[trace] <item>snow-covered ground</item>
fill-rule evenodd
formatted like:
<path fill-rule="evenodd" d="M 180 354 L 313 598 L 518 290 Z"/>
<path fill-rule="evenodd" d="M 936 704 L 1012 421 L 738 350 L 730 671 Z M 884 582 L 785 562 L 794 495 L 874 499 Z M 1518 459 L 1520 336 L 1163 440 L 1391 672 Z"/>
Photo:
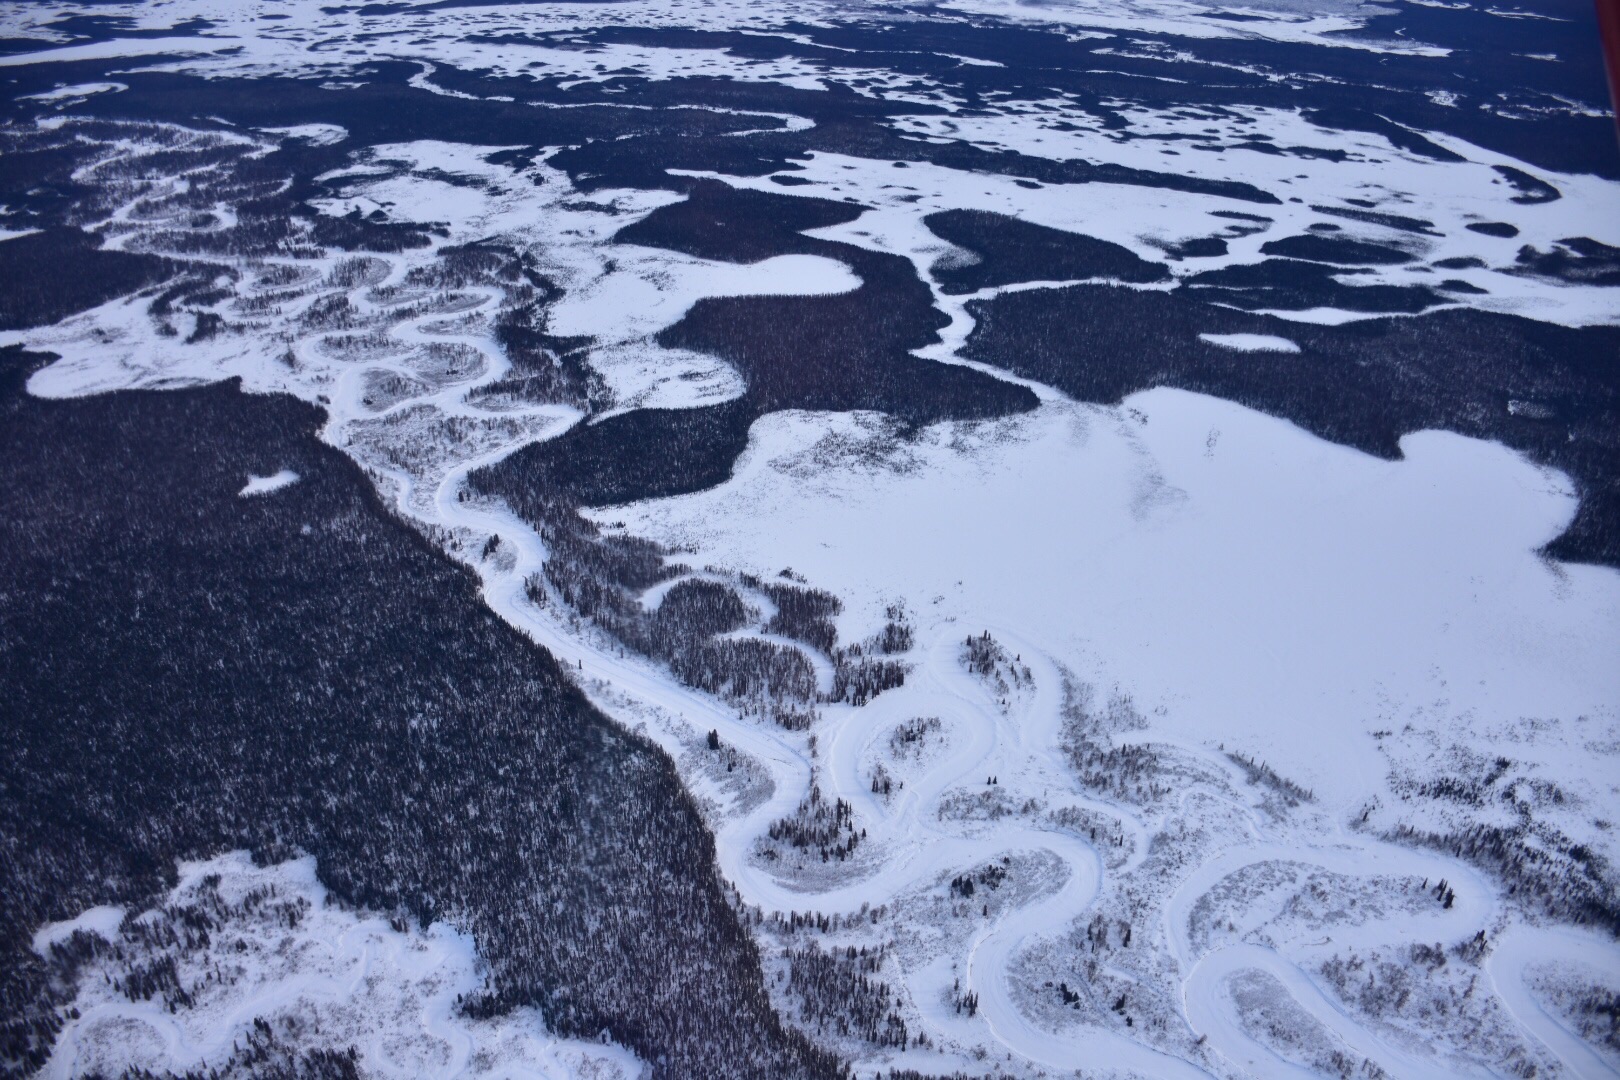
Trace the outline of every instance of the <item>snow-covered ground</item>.
<path fill-rule="evenodd" d="M 915 631 L 906 684 L 860 707 L 827 704 L 808 733 L 775 728 L 695 689 L 528 593 L 548 554 L 539 534 L 502 504 L 470 497 L 467 474 L 580 421 L 576 406 L 483 400 L 476 392 L 511 373 L 491 326 L 507 298 L 499 288 L 413 289 L 408 283 L 448 245 L 495 237 L 531 253 L 566 290 L 549 330 L 597 339 L 589 356 L 618 409 L 709 404 L 741 393 L 740 376 L 715 358 L 661 349 L 652 338 L 705 296 L 838 293 L 860 282 L 836 260 L 789 254 L 744 267 L 610 242 L 618 228 L 679 197 L 669 192 L 597 191 L 588 204 L 554 168 L 491 164 L 496 147 L 424 141 L 361 149 L 319 210 L 446 224 L 449 235 L 344 276 L 341 254 L 249 266 L 237 301 L 274 296 L 253 275 L 298 264 L 302 293 L 255 315 L 257 328 L 183 344 L 160 331 L 143 300 L 118 300 L 55 327 L 0 336 L 61 355 L 28 384 L 45 397 L 243 377 L 248 390 L 290 392 L 329 409 L 325 439 L 356 457 L 401 513 L 478 571 L 490 607 L 561 658 L 600 708 L 668 749 L 714 827 L 722 874 L 760 918 L 761 941 L 888 946 L 881 974 L 924 1043 L 903 1050 L 842 1042 L 864 1075 L 882 1065 L 1054 1075 L 1083 1065 L 1126 1075 L 1613 1075 L 1615 1054 L 1584 1037 L 1576 1004 L 1620 971 L 1620 947 L 1597 934 L 1553 926 L 1469 862 L 1392 840 L 1402 826 L 1447 835 L 1475 819 L 1424 795 L 1425 785 L 1503 760 L 1512 794 L 1561 836 L 1615 866 L 1616 760 L 1620 745 L 1620 573 L 1538 556 L 1575 513 L 1571 482 L 1496 444 L 1433 431 L 1407 434 L 1401 461 L 1378 460 L 1224 400 L 1160 388 L 1108 407 L 1080 404 L 1043 385 L 1031 414 L 903 432 L 879 414 L 780 412 L 758 419 L 729 482 L 696 494 L 592 511 L 604 530 L 657 540 L 716 575 L 795 573 L 841 598 L 840 641 L 863 640 L 900 604 Z M 633 1061 L 548 1040 L 530 1015 L 470 1026 L 449 1004 L 477 981 L 470 943 L 450 927 L 398 932 L 380 918 L 327 907 L 307 861 L 258 872 L 234 857 L 185 869 L 173 903 L 186 903 L 214 872 L 231 896 L 269 883 L 306 910 L 299 928 L 243 927 L 251 956 L 270 956 L 284 938 L 294 960 L 250 965 L 182 1020 L 121 1001 L 92 976 L 51 1068 L 65 1075 L 101 1064 L 166 1068 L 217 1060 L 253 1014 L 345 1025 L 379 1073 L 457 1073 L 520 1060 L 545 1075 Z M 1614 322 L 1613 289 L 1506 274 L 1519 247 L 1579 235 L 1620 244 L 1620 185 L 1540 170 L 1564 198 L 1525 204 L 1492 166 L 1523 163 L 1433 134 L 1463 162 L 1437 162 L 1276 109 L 1193 117 L 1123 109 L 1138 134 L 1206 133 L 1218 144 L 1257 124 L 1285 144 L 1347 146 L 1346 162 L 1226 149 L 1203 156 L 1209 172 L 1336 204 L 1354 198 L 1433 222 L 1431 236 L 1341 218 L 1346 237 L 1405 246 L 1419 259 L 1478 258 L 1453 275 L 1489 291 L 1458 301 L 1578 325 Z M 921 221 L 937 209 L 984 208 L 1114 241 L 1155 262 L 1181 241 L 1223 235 L 1229 254 L 1190 261 L 1199 269 L 1256 261 L 1263 241 L 1296 234 L 1321 216 L 1303 202 L 1264 207 L 1268 230 L 1231 229 L 1231 199 L 1125 184 L 1031 185 L 983 173 L 817 152 L 801 162 L 802 187 L 722 175 L 737 186 L 859 200 L 871 210 L 818 236 L 909 256 L 922 276 L 948 248 Z M 1162 169 L 1161 141 L 1118 142 L 1056 100 L 1001 115 L 900 120 L 907 134 Z M 460 63 L 596 78 L 614 65 L 810 84 L 827 73 L 794 60 L 747 65 L 714 50 L 577 50 L 490 42 L 453 52 Z M 239 72 L 307 64 L 305 33 L 347 34 L 354 17 L 295 3 L 286 30 L 261 34 L 228 11 L 203 38 L 144 40 L 144 51 L 207 53 L 176 67 Z M 865 841 L 848 867 L 798 872 L 759 858 L 760 837 L 803 803 L 811 785 L 848 804 Z M 751 7 L 634 4 L 635 18 L 718 28 L 763 25 Z M 1355 22 L 1357 7 L 1207 28 L 1312 39 Z M 1187 24 L 1180 5 L 1063 9 L 1089 26 Z M 972 326 L 967 300 L 934 291 L 951 324 L 925 356 L 949 364 Z M 579 6 L 535 4 L 471 13 L 491 34 L 528 15 L 566 22 Z M 349 336 L 299 322 L 319 300 L 344 297 L 361 325 Z M 1286 337 L 1208 335 L 1231 350 L 1298 351 Z M 431 36 L 398 48 L 426 61 L 451 57 L 453 39 Z M 338 145 L 342 128 L 305 124 L 276 135 Z M 838 916 L 830 930 L 781 928 L 793 912 Z M 121 913 L 94 909 L 80 925 L 110 937 Z M 1001 15 L 1067 18 L 1051 6 L 993 5 Z M 368 1016 L 404 1013 L 410 1022 L 373 1039 Z M 722 772 L 702 747 L 710 730 L 736 760 Z M 887 77 L 872 93 L 948 95 Z M 297 480 L 286 473 L 247 479 L 246 496 Z M 1412 271 L 1396 265 L 1357 279 L 1407 284 Z M 1511 222 L 1518 239 L 1466 229 L 1479 221 Z M 125 206 L 116 245 L 140 235 Z M 592 5 L 594 20 L 626 19 L 616 5 Z M 1351 314 L 1318 310 L 1289 317 L 1335 322 Z M 62 87 L 62 101 L 118 85 Z M 378 1000 L 345 1012 L 357 987 Z M 164 27 L 196 6 L 171 4 Z"/>
<path fill-rule="evenodd" d="M 244 851 L 180 866 L 179 882 L 160 904 L 142 913 L 95 907 L 73 920 L 42 927 L 33 944 L 46 957 L 79 932 L 102 940 L 88 957 L 68 966 L 77 989 L 74 1010 L 40 1075 L 52 1078 L 121 1073 L 131 1069 L 178 1073 L 220 1068 L 254 1042 L 296 1054 L 310 1050 L 352 1051 L 362 1076 L 393 1078 L 444 1076 L 556 1079 L 585 1076 L 628 1080 L 642 1073 L 640 1062 L 617 1047 L 553 1038 L 532 1009 L 485 1021 L 468 1020 L 457 1007 L 460 997 L 480 990 L 482 978 L 471 937 L 442 922 L 420 931 L 409 922 L 345 908 L 330 899 L 309 858 L 258 869 Z M 132 989 L 141 971 L 159 970 L 172 963 L 173 988 L 146 996 Z M 190 1005 L 171 1010 L 167 998 L 188 994 Z M 198 925 L 211 928 L 199 938 L 190 931 Z"/>
<path fill-rule="evenodd" d="M 1404 461 L 1387 462 L 1323 442 L 1288 424 L 1215 399 L 1169 390 L 1132 395 L 1120 409 L 1089 408 L 1055 398 L 1033 415 L 994 423 L 942 425 L 903 442 L 875 415 L 778 413 L 759 421 L 731 482 L 709 491 L 660 502 L 605 508 L 597 516 L 684 552 L 694 561 L 768 575 L 789 566 L 846 602 L 841 637 L 856 641 L 879 627 L 885 605 L 904 599 L 929 631 L 1009 626 L 1090 682 L 1131 687 L 1159 733 L 1260 756 L 1343 812 L 1379 790 L 1387 765 L 1370 733 L 1418 713 L 1455 732 L 1534 713 L 1572 719 L 1613 707 L 1617 676 L 1604 661 L 1619 646 L 1620 576 L 1604 568 L 1550 568 L 1533 552 L 1559 532 L 1574 510 L 1567 482 L 1494 445 L 1434 432 L 1407 436 Z M 1574 744 L 1555 769 L 1592 798 L 1603 795 L 1613 763 L 1588 757 Z"/>
<path fill-rule="evenodd" d="M 1234 334 L 1199 334 L 1201 339 L 1212 344 L 1242 352 L 1275 352 L 1296 353 L 1300 351 L 1298 345 L 1289 339 L 1274 335 L 1236 333 Z"/>

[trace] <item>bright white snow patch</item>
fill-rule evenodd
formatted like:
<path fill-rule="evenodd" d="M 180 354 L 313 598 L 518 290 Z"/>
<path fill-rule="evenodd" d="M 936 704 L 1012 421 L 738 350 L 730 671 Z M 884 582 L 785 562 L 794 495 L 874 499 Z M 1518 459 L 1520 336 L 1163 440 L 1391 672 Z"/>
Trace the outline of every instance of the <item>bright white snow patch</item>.
<path fill-rule="evenodd" d="M 0 67 L 12 67 L 37 64 L 113 59 L 160 54 L 193 55 L 220 52 L 240 46 L 238 40 L 192 37 L 154 38 L 116 39 L 10 55 L 0 57 Z"/>
<path fill-rule="evenodd" d="M 37 954 L 47 955 L 52 945 L 65 940 L 78 930 L 108 938 L 116 932 L 126 913 L 124 908 L 112 906 L 98 906 L 87 909 L 75 918 L 47 924 L 37 931 L 32 940 L 32 947 Z"/>
<path fill-rule="evenodd" d="M 310 123 L 285 127 L 260 129 L 268 133 L 303 139 L 316 146 L 334 145 L 348 138 L 348 130 L 339 125 L 324 123 Z"/>
<path fill-rule="evenodd" d="M 1233 350 L 1247 352 L 1272 352 L 1297 353 L 1301 350 L 1296 343 L 1280 336 L 1250 333 L 1217 334 L 1205 333 L 1199 335 L 1200 339 L 1211 344 Z"/>
<path fill-rule="evenodd" d="M 239 493 L 240 496 L 247 497 L 270 493 L 291 485 L 299 480 L 299 473 L 289 469 L 283 469 L 272 475 L 263 477 L 250 475 L 248 482 Z"/>
<path fill-rule="evenodd" d="M 25 96 L 18 100 L 32 100 L 48 103 L 52 103 L 80 99 L 102 93 L 122 91 L 128 89 L 126 84 L 111 82 L 99 82 L 58 87 L 52 90 Z"/>
<path fill-rule="evenodd" d="M 705 297 L 834 294 L 852 291 L 862 282 L 846 265 L 830 258 L 804 254 L 781 255 L 750 264 L 714 262 L 665 251 L 624 247 L 620 251 L 637 253 L 636 260 L 600 277 L 578 293 L 565 295 L 550 315 L 553 332 L 563 335 L 596 334 L 620 341 L 646 336 L 678 321 L 696 301 Z"/>

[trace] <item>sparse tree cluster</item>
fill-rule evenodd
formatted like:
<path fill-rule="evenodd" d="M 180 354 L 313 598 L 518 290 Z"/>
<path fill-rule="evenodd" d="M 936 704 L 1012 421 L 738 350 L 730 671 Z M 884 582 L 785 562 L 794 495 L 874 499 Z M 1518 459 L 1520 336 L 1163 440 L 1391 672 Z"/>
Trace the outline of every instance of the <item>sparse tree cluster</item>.
<path fill-rule="evenodd" d="M 1109 798 L 1141 804 L 1151 802 L 1168 795 L 1172 789 L 1164 780 L 1159 755 L 1151 746 L 1134 743 L 1113 745 L 1085 740 L 1064 743 L 1065 752 L 1082 785 L 1087 789 Z"/>
<path fill-rule="evenodd" d="M 989 863 L 976 874 L 960 874 L 953 878 L 949 884 L 949 890 L 952 895 L 964 899 L 971 899 L 979 887 L 995 890 L 999 888 L 1006 878 L 1007 872 L 1004 863 Z"/>
<path fill-rule="evenodd" d="M 919 753 L 926 744 L 929 736 L 940 732 L 942 724 L 938 717 L 917 717 L 906 720 L 891 732 L 889 743 L 891 753 L 898 757 Z"/>
<path fill-rule="evenodd" d="M 963 656 L 965 667 L 990 685 L 1004 705 L 1011 694 L 1032 684 L 1033 676 L 1028 666 L 1023 664 L 1020 656 L 1011 655 L 985 630 L 978 636 L 970 636 L 966 640 Z"/>
<path fill-rule="evenodd" d="M 556 286 L 525 264 L 519 271 L 527 280 L 508 291 L 512 301 L 497 316 L 493 333 L 512 367 L 508 374 L 478 390 L 479 400 L 505 396 L 525 402 L 559 402 L 575 405 L 588 411 L 599 411 L 611 402 L 611 394 L 599 373 L 588 363 L 591 339 L 551 335 L 546 324 L 548 306 L 560 293 Z M 517 265 L 511 259 L 501 269 Z"/>
<path fill-rule="evenodd" d="M 1085 926 L 1085 947 L 1092 953 L 1105 952 L 1116 942 L 1120 948 L 1129 948 L 1132 938 L 1132 924 L 1127 920 L 1112 920 L 1101 913 L 1095 913 Z M 1114 936 L 1110 938 L 1111 928 Z"/>
<path fill-rule="evenodd" d="M 977 1016 L 979 1001 L 976 991 L 964 991 L 958 978 L 954 983 L 950 996 L 950 1000 L 956 1014 L 971 1017 Z"/>
<path fill-rule="evenodd" d="M 178 972 L 179 961 L 209 949 L 221 928 L 250 919 L 295 929 L 309 911 L 309 901 L 302 897 L 282 898 L 274 885 L 252 889 L 237 902 L 227 902 L 218 894 L 219 874 L 204 878 L 193 899 L 168 904 L 144 918 L 126 917 L 111 938 L 79 929 L 50 945 L 45 958 L 54 984 L 66 987 L 77 985 L 86 966 L 97 961 L 116 990 L 131 1002 L 158 999 L 169 1012 L 194 1006 L 196 995 L 210 983 L 233 980 L 234 974 L 215 965 L 205 972 L 199 984 L 183 985 Z"/>
<path fill-rule="evenodd" d="M 832 860 L 841 862 L 850 857 L 865 836 L 865 829 L 857 830 L 853 817 L 853 807 L 842 797 L 830 804 L 823 798 L 819 785 L 813 782 L 809 792 L 792 815 L 771 823 L 767 834 L 771 842 L 786 845 L 801 851 L 818 853 L 822 863 Z"/>
<path fill-rule="evenodd" d="M 787 990 L 797 1000 L 799 1021 L 821 1034 L 844 1038 L 855 1038 L 876 1046 L 903 1049 L 910 1045 L 907 1025 L 900 1014 L 896 996 L 887 982 L 879 978 L 887 952 L 887 945 L 823 949 L 814 940 L 804 947 L 784 949 L 788 972 Z"/>
<path fill-rule="evenodd" d="M 1107 798 L 1141 805 L 1153 802 L 1173 793 L 1170 775 L 1160 752 L 1149 744 L 1129 742 L 1116 744 L 1110 733 L 1141 728 L 1145 723 L 1129 694 L 1113 693 L 1103 713 L 1092 712 L 1090 687 L 1066 685 L 1060 748 L 1084 787 Z"/>
<path fill-rule="evenodd" d="M 1303 803 L 1314 801 L 1314 793 L 1291 780 L 1282 776 L 1266 763 L 1234 752 L 1228 752 L 1227 758 L 1243 769 L 1249 783 L 1269 789 L 1282 799 L 1287 807 L 1291 808 Z"/>
<path fill-rule="evenodd" d="M 261 1017 L 255 1017 L 245 1035 L 234 1044 L 230 1057 L 224 1062 L 189 1070 L 181 1074 L 167 1073 L 158 1074 L 142 1068 L 132 1068 L 121 1074 L 122 1080 L 363 1080 L 358 1065 L 358 1048 L 308 1050 L 295 1048 L 283 1041 L 287 1032 L 278 1033 L 275 1026 Z"/>
<path fill-rule="evenodd" d="M 873 770 L 870 783 L 872 793 L 884 796 L 886 800 L 893 792 L 897 786 L 903 787 L 903 781 L 897 783 L 880 761 L 875 766 Z"/>
<path fill-rule="evenodd" d="M 1440 833 L 1399 824 L 1385 837 L 1393 841 L 1435 849 L 1465 860 L 1494 875 L 1505 887 L 1507 894 L 1531 910 L 1580 925 L 1588 925 L 1620 937 L 1620 903 L 1610 871 L 1602 857 L 1583 845 L 1575 844 L 1548 826 L 1524 818 L 1510 827 L 1480 822 L 1454 832 Z M 1439 898 L 1448 905 L 1449 890 Z"/>
<path fill-rule="evenodd" d="M 827 699 L 834 702 L 846 701 L 855 706 L 864 705 L 877 695 L 887 690 L 897 688 L 904 684 L 907 667 L 903 662 L 870 655 L 865 644 L 857 643 L 846 648 L 836 649 L 833 654 L 834 669 L 833 688 Z M 881 636 L 888 638 L 904 636 L 900 633 L 887 631 Z"/>
<path fill-rule="evenodd" d="M 825 591 L 783 584 L 754 583 L 776 605 L 776 612 L 764 627 L 767 632 L 799 640 L 825 654 L 832 654 L 837 640 L 837 632 L 832 620 L 843 608 L 837 597 Z"/>

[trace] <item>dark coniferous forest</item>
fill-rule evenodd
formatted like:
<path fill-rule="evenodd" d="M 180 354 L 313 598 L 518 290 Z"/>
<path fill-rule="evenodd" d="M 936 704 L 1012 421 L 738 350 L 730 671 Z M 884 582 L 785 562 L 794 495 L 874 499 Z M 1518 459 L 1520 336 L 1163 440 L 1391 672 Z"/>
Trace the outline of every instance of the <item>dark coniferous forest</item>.
<path fill-rule="evenodd" d="M 749 191 L 712 181 L 695 184 L 685 200 L 661 208 L 619 233 L 616 240 L 724 261 L 753 262 L 784 254 L 821 255 L 844 262 L 861 278 L 862 286 L 846 294 L 800 297 L 726 297 L 705 299 L 658 337 L 661 345 L 715 354 L 736 366 L 748 386 L 743 397 L 717 405 L 687 409 L 640 409 L 574 428 L 560 438 L 533 444 L 470 477 L 475 490 L 501 497 L 534 522 L 551 506 L 612 504 L 700 490 L 722 482 L 746 445 L 748 428 L 757 417 L 781 409 L 882 410 L 914 426 L 950 419 L 978 419 L 1026 412 L 1037 405 L 1034 393 L 967 368 L 941 365 L 911 354 L 936 340 L 944 320 L 908 259 L 803 235 L 802 230 L 853 221 L 863 210 L 833 201 Z"/>
<path fill-rule="evenodd" d="M 566 682 L 553 659 L 501 622 L 480 603 L 470 579 L 384 510 L 356 466 L 315 439 L 320 413 L 291 399 L 244 396 L 232 383 L 179 392 L 131 392 L 58 403 L 25 396 L 22 379 L 39 357 L 6 352 L 0 426 L 5 514 L 0 522 L 0 594 L 35 601 L 0 604 L 0 681 L 7 689 L 8 749 L 0 758 L 0 841 L 7 885 L 0 895 L 0 1000 L 8 1074 L 24 1075 L 50 1046 L 58 988 L 29 944 L 36 927 L 100 903 L 148 903 L 173 877 L 175 861 L 242 847 L 271 862 L 304 850 L 316 856 L 323 881 L 345 902 L 427 921 L 457 913 L 492 964 L 486 992 L 465 1004 L 474 1015 L 533 1004 L 558 1032 L 590 1038 L 605 1032 L 668 1076 L 829 1076 L 838 1067 L 779 1024 L 763 989 L 757 955 L 715 878 L 712 843 L 662 752 L 605 720 Z M 240 498 L 247 476 L 286 469 L 301 479 L 273 497 Z"/>

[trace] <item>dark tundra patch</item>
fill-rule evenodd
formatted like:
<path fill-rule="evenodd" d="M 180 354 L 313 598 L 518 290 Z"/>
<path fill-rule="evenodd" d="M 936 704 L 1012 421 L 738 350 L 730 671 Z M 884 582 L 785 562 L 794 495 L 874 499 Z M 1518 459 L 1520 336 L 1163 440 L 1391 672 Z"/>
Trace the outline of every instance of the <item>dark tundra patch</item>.
<path fill-rule="evenodd" d="M 812 197 L 794 197 L 763 191 L 735 188 L 716 180 L 696 182 L 685 200 L 661 207 L 641 220 L 618 231 L 613 242 L 664 248 L 706 259 L 739 263 L 752 263 L 782 254 L 825 250 L 829 243 L 798 235 L 804 231 L 853 222 L 865 211 L 861 206 Z"/>
<path fill-rule="evenodd" d="M 1561 196 L 1561 192 L 1551 184 L 1515 167 L 1503 165 L 1496 165 L 1492 168 L 1519 192 L 1513 197 L 1512 202 L 1524 204 L 1539 204 L 1558 200 Z"/>
<path fill-rule="evenodd" d="M 1409 152 L 1441 162 L 1460 163 L 1467 159 L 1436 144 L 1419 133 L 1375 113 L 1360 109 L 1340 106 L 1307 110 L 1301 114 L 1303 119 L 1320 127 L 1338 130 L 1355 131 L 1379 135 L 1393 145 Z"/>
<path fill-rule="evenodd" d="M 1165 245 L 1163 249 L 1171 259 L 1179 260 L 1191 258 L 1208 258 L 1228 255 L 1228 246 L 1226 238 L 1216 236 L 1191 239 L 1177 243 Z"/>
<path fill-rule="evenodd" d="M 702 490 L 724 483 L 730 476 L 733 463 L 744 452 L 755 411 L 749 402 L 742 398 L 706 407 L 637 409 L 599 422 L 579 425 L 554 440 L 528 445 L 498 464 L 476 470 L 468 479 L 474 490 L 503 497 L 521 517 L 533 523 L 543 520 L 552 506 L 611 505 Z"/>
<path fill-rule="evenodd" d="M 935 235 L 978 256 L 978 262 L 963 264 L 942 261 L 930 271 L 947 293 L 960 294 L 1000 285 L 1024 282 L 1108 278 L 1130 283 L 1143 283 L 1167 280 L 1170 276 L 1165 266 L 1142 259 L 1126 247 L 1084 235 L 1034 224 L 1006 215 L 984 211 L 950 210 L 927 215 L 923 222 Z"/>
<path fill-rule="evenodd" d="M 286 397 L 246 397 L 230 385 L 53 402 L 26 396 L 15 349 L 0 401 L 0 677 L 6 689 L 6 752 L 0 755 L 0 1039 L 11 1053 L 6 1076 L 37 1068 L 49 1045 L 60 983 L 29 943 L 38 926 L 100 904 L 149 905 L 174 881 L 175 862 L 247 847 L 263 860 L 313 853 L 323 883 L 342 901 L 423 921 L 454 915 L 470 930 L 489 969 L 486 988 L 463 1005 L 475 1017 L 533 1005 L 555 1031 L 587 1039 L 604 1033 L 634 1050 L 659 1077 L 838 1076 L 838 1066 L 781 1025 L 764 990 L 757 953 L 717 883 L 712 841 L 663 752 L 595 712 L 549 656 L 492 615 L 470 578 L 384 510 L 359 468 L 315 437 L 323 415 Z M 301 482 L 259 499 L 237 496 L 248 475 L 295 469 Z"/>
<path fill-rule="evenodd" d="M 1015 292 L 968 305 L 978 322 L 963 355 L 1057 387 L 1082 400 L 1111 404 L 1140 389 L 1169 386 L 1218 396 L 1292 421 L 1320 436 L 1388 459 L 1398 458 L 1400 436 L 1434 427 L 1501 442 L 1573 477 L 1581 498 L 1575 520 L 1546 550 L 1556 558 L 1620 566 L 1620 383 L 1613 375 L 1620 362 L 1620 328 L 1571 329 L 1503 314 L 1450 309 L 1415 317 L 1370 319 L 1335 327 L 1296 322 L 1200 303 L 1182 290 L 1170 293 L 1103 286 Z M 1300 345 L 1301 354 L 1236 353 L 1199 340 L 1202 333 L 1254 333 L 1286 337 Z M 1537 401 L 1536 416 L 1509 407 L 1514 401 Z"/>
<path fill-rule="evenodd" d="M 1430 220 L 1363 209 L 1339 207 L 1311 204 L 1311 209 L 1320 213 L 1382 226 L 1400 231 L 1436 236 L 1442 235 Z"/>

